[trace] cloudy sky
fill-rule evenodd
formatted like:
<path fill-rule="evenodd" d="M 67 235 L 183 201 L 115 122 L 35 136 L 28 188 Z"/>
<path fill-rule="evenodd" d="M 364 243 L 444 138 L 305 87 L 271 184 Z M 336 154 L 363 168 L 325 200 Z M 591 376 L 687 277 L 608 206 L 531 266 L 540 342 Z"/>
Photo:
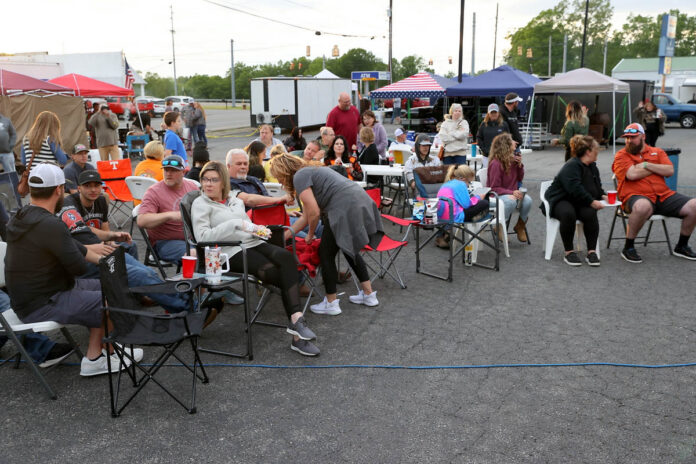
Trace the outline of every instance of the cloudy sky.
<path fill-rule="evenodd" d="M 3 26 L 0 32 L 0 53 L 47 51 L 51 53 L 73 53 L 123 50 L 131 66 L 142 72 L 153 72 L 171 76 L 172 44 L 170 30 L 170 4 L 173 8 L 174 18 L 177 75 L 223 74 L 230 66 L 230 38 L 235 40 L 235 61 L 256 64 L 303 56 L 307 45 L 311 45 L 311 58 L 323 55 L 330 56 L 334 44 L 342 52 L 350 48 L 360 47 L 370 50 L 386 62 L 388 51 L 388 24 L 386 11 L 390 0 L 210 0 L 217 3 L 313 30 L 363 37 L 345 37 L 325 34 L 318 36 L 311 32 L 257 18 L 201 0 L 23 0 L 3 3 Z M 456 71 L 459 28 L 459 0 L 393 0 L 393 54 L 397 59 L 415 53 L 433 61 L 436 72 Z M 465 12 L 464 72 L 470 71 L 472 48 L 472 14 L 476 11 L 476 70 L 492 67 L 496 1 L 476 1 L 468 0 Z M 508 47 L 505 36 L 516 28 L 523 26 L 540 11 L 554 6 L 559 0 L 499 0 L 498 42 L 496 64 L 500 64 L 502 55 Z M 652 15 L 674 8 L 696 15 L 696 1 L 676 0 L 613 0 L 614 12 L 613 23 L 620 26 L 630 13 Z M 448 56 L 454 57 L 453 65 L 448 65 Z"/>

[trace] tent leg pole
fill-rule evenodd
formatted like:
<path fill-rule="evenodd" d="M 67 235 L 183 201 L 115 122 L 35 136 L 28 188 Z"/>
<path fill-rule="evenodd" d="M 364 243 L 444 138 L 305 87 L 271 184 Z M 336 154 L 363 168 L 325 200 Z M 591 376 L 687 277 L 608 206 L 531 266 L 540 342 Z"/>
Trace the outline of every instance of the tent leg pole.
<path fill-rule="evenodd" d="M 616 129 L 616 124 L 615 99 L 615 91 L 613 91 L 612 94 L 612 109 L 613 119 L 612 117 L 613 128 L 611 132 L 612 136 L 613 150 L 613 156 L 615 156 L 616 152 L 616 134 L 615 127 Z"/>

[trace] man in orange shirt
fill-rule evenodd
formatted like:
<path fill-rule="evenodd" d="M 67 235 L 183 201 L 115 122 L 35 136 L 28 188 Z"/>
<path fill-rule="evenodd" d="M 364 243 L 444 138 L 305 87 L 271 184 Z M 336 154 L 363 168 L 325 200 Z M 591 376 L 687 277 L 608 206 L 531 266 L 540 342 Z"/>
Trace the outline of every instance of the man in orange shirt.
<path fill-rule="evenodd" d="M 625 148 L 616 153 L 612 168 L 618 182 L 618 195 L 625 210 L 629 215 L 627 236 L 625 246 L 620 255 L 627 261 L 633 263 L 641 263 L 642 260 L 635 250 L 634 241 L 645 222 L 654 214 L 672 217 L 681 217 L 682 221 L 679 240 L 674 250 L 673 255 L 696 261 L 696 253 L 689 247 L 688 242 L 696 224 L 696 200 L 669 189 L 665 182 L 665 178 L 674 175 L 674 168 L 665 152 L 659 148 L 651 147 L 645 144 L 645 133 L 641 124 L 633 123 L 626 127 L 623 134 L 626 144 Z"/>

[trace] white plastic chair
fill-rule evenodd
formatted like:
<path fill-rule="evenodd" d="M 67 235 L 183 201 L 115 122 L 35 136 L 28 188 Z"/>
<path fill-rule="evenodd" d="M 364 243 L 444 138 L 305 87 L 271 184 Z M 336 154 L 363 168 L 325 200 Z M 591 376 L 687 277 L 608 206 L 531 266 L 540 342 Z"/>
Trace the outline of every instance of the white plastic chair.
<path fill-rule="evenodd" d="M 16 359 L 16 366 L 19 367 L 19 361 L 23 358 L 29 367 L 52 399 L 57 399 L 57 395 L 49 385 L 41 371 L 34 362 L 27 352 L 22 343 L 21 338 L 24 334 L 39 333 L 60 330 L 66 339 L 73 347 L 73 352 L 77 354 L 79 361 L 83 355 L 79 348 L 65 326 L 56 322 L 50 321 L 30 323 L 23 323 L 12 309 L 9 309 L 0 313 L 0 335 L 5 335 L 14 345 L 17 350 L 16 354 L 8 358 L 0 364 L 1 365 Z M 0 242 L 0 286 L 5 287 L 5 279 L 4 264 L 7 245 L 5 242 Z"/>
<path fill-rule="evenodd" d="M 498 218 L 498 222 L 505 232 L 502 239 L 505 256 L 509 258 L 510 257 L 508 239 L 505 206 L 503 200 L 499 201 L 498 209 L 500 217 Z M 480 168 L 476 174 L 482 186 L 483 187 L 487 187 L 487 168 Z M 490 209 L 495 211 L 495 205 L 491 205 Z"/>
<path fill-rule="evenodd" d="M 130 191 L 133 198 L 137 200 L 142 200 L 147 189 L 153 185 L 157 184 L 157 180 L 153 178 L 141 176 L 127 176 L 125 181 Z"/>
<path fill-rule="evenodd" d="M 560 226 L 560 221 L 550 216 L 550 205 L 545 197 L 545 193 L 552 183 L 552 181 L 543 181 L 540 185 L 540 197 L 545 207 L 546 229 L 546 233 L 544 249 L 545 253 L 545 259 L 550 260 L 553 248 Z M 582 221 L 576 220 L 576 251 L 580 250 L 581 239 L 584 235 L 584 229 Z M 600 258 L 600 251 L 598 246 L 596 246 L 597 257 Z"/>

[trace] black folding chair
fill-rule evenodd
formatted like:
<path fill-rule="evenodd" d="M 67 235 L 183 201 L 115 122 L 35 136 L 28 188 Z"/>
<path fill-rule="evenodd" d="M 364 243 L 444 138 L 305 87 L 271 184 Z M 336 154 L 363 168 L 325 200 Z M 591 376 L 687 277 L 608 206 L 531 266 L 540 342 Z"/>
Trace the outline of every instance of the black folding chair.
<path fill-rule="evenodd" d="M 138 225 L 138 228 L 142 236 L 146 246 L 146 251 L 144 259 L 144 263 L 146 266 L 157 267 L 163 279 L 167 278 L 165 268 L 176 266 L 176 273 L 180 272 L 181 264 L 165 261 L 160 258 L 149 238 L 149 235 L 146 229 Z M 137 216 L 139 212 L 140 205 L 137 205 L 132 211 L 132 221 L 137 225 Z"/>
<path fill-rule="evenodd" d="M 112 417 L 118 417 L 121 413 L 149 381 L 153 382 L 191 414 L 196 413 L 196 389 L 197 379 L 208 384 L 208 378 L 199 356 L 198 338 L 202 330 L 206 314 L 194 306 L 194 294 L 201 286 L 203 279 L 198 279 L 164 283 L 140 287 L 129 288 L 125 262 L 125 252 L 122 247 L 118 247 L 113 253 L 101 259 L 99 264 L 102 293 L 103 317 L 105 333 L 104 342 L 112 346 L 119 359 L 119 371 L 114 381 L 111 375 L 111 363 L 108 363 L 109 377 L 110 404 Z M 174 358 L 193 374 L 190 404 L 187 405 L 154 377 L 171 357 Z M 147 310 L 141 307 L 133 293 L 163 293 L 167 294 L 186 293 L 190 295 L 190 310 L 172 314 Z M 131 354 L 134 345 L 159 347 L 163 349 L 155 361 L 147 365 L 137 362 Z M 132 380 L 135 390 L 119 407 L 119 399 L 121 391 L 121 380 L 125 374 Z M 192 367 L 175 352 L 187 339 L 190 344 L 194 358 Z M 200 368 L 202 376 L 196 371 Z"/>

